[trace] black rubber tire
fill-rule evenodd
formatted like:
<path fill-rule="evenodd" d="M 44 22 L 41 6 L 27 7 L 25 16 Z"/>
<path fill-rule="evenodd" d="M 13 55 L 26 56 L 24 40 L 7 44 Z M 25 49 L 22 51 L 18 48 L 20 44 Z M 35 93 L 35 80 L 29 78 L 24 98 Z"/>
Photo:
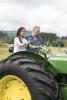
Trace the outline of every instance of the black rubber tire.
<path fill-rule="evenodd" d="M 10 57 L 6 59 L 1 62 L 0 63 L 0 79 L 5 76 L 8 75 L 14 75 L 18 77 L 23 80 L 26 85 L 28 88 L 30 92 L 32 100 L 38 100 L 36 99 L 41 100 L 60 100 L 60 98 L 58 94 L 59 94 L 58 91 L 58 87 L 52 76 L 50 72 L 46 70 L 42 64 L 40 64 L 33 59 L 29 58 L 30 57 L 25 57 L 21 55 L 13 55 L 15 56 L 10 56 Z"/>

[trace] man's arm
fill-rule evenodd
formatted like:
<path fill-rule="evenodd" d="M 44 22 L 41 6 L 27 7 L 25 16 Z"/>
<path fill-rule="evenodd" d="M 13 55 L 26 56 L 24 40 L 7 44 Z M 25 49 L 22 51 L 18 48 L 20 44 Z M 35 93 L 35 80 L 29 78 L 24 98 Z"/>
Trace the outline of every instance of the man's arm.
<path fill-rule="evenodd" d="M 41 46 L 35 46 L 34 44 L 34 46 L 30 44 L 29 43 L 29 47 L 32 48 L 39 48 Z"/>

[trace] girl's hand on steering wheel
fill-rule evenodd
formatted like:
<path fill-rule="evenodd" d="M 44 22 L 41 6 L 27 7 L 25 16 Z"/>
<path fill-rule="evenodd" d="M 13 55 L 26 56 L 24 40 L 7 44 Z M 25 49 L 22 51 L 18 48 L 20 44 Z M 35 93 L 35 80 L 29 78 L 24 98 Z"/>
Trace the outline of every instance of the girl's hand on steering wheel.
<path fill-rule="evenodd" d="M 29 40 L 26 44 L 26 45 L 30 44 L 30 42 Z"/>

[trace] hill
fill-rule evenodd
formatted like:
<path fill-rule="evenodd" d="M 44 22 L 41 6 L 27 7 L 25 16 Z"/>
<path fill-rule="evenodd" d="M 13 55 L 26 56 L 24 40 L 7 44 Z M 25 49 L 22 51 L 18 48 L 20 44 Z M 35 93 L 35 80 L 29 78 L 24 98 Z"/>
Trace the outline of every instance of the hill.
<path fill-rule="evenodd" d="M 5 33 L 10 37 L 11 36 L 15 36 L 16 35 L 16 31 L 6 31 L 0 30 Z M 32 31 L 30 31 L 28 30 L 26 35 L 31 35 Z"/>

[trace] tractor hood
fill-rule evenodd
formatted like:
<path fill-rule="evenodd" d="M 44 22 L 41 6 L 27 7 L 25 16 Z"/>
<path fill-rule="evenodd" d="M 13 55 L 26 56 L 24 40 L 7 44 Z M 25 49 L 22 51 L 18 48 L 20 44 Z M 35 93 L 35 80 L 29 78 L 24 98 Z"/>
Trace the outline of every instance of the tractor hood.
<path fill-rule="evenodd" d="M 63 53 L 54 53 L 56 54 L 52 54 L 52 55 L 48 60 L 55 68 L 59 74 L 60 73 L 67 74 L 67 54 Z"/>

